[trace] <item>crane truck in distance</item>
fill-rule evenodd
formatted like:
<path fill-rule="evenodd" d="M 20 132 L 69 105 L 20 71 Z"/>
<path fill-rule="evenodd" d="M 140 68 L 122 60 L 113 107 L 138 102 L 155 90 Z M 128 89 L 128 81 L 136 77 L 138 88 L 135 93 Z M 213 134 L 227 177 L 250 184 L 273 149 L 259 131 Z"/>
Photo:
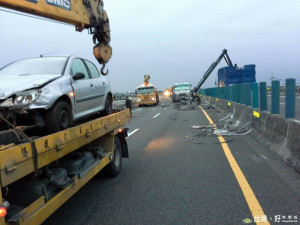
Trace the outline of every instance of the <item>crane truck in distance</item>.
<path fill-rule="evenodd" d="M 149 83 L 150 77 L 150 75 L 144 75 L 144 82 L 142 85 L 138 86 L 136 90 L 138 101 L 139 107 L 145 105 L 158 105 L 159 101 L 159 94 L 156 87 L 152 84 Z"/>

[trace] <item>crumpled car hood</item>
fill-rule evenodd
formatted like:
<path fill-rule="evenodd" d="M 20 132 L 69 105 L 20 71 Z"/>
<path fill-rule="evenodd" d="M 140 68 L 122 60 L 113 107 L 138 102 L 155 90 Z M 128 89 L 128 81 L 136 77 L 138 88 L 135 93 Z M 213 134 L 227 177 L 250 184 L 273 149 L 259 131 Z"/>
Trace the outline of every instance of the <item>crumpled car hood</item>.
<path fill-rule="evenodd" d="M 18 92 L 26 90 L 40 87 L 62 76 L 62 75 L 58 74 L 60 75 L 43 75 L 13 76 L 1 76 L 0 79 L 1 80 L 0 85 L 0 99 L 5 99 Z"/>

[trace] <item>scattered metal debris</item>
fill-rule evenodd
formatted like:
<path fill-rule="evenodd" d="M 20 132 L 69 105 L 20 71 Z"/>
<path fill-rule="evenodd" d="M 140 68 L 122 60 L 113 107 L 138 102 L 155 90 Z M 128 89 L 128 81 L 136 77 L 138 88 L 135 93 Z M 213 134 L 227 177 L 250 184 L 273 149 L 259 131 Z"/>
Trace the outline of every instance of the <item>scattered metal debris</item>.
<path fill-rule="evenodd" d="M 162 108 L 166 108 L 170 107 L 170 104 L 162 104 L 161 106 Z"/>
<path fill-rule="evenodd" d="M 193 129 L 203 129 L 212 128 L 216 128 L 216 124 L 211 124 L 207 125 L 194 125 L 190 127 Z"/>
<path fill-rule="evenodd" d="M 186 137 L 188 141 L 194 144 L 207 144 L 209 145 L 214 144 L 218 144 L 221 142 L 215 137 L 217 136 L 212 134 L 212 133 L 202 130 L 199 131 L 203 131 L 195 134 L 187 135 Z M 232 141 L 236 138 L 234 137 L 230 140 L 227 139 L 227 143 Z"/>
<path fill-rule="evenodd" d="M 185 106 L 181 106 L 180 111 L 187 111 L 195 109 L 195 106 L 193 105 L 183 105 Z"/>
<path fill-rule="evenodd" d="M 224 127 L 221 129 L 215 129 L 217 128 L 216 124 L 200 125 L 194 125 L 190 127 L 193 129 L 198 129 L 200 130 L 196 133 L 191 135 L 187 135 L 186 137 L 189 142 L 197 144 L 214 144 L 221 143 L 215 139 L 215 137 L 222 136 L 231 136 L 235 137 L 230 140 L 225 139 L 227 143 L 228 142 L 232 141 L 237 137 L 235 136 L 240 136 L 248 134 L 252 131 L 253 128 L 252 128 L 248 130 L 243 129 L 252 123 L 248 122 L 247 122 L 237 130 L 233 131 L 229 130 L 225 123 Z M 211 142 L 209 138 L 213 138 Z"/>
<path fill-rule="evenodd" d="M 232 115 L 234 114 L 230 113 L 228 115 L 223 118 L 220 119 L 219 122 L 227 119 L 230 117 L 232 117 Z"/>
<path fill-rule="evenodd" d="M 214 130 L 214 134 L 220 136 L 218 135 L 228 136 L 232 136 L 245 135 L 251 132 L 253 128 L 252 128 L 249 130 L 245 132 L 245 130 L 243 128 L 252 123 L 248 122 L 246 123 L 237 130 L 236 131 L 232 131 L 227 128 L 226 123 L 223 129 L 220 129 Z"/>
<path fill-rule="evenodd" d="M 215 109 L 215 106 L 211 105 L 209 105 L 205 108 L 208 109 Z"/>

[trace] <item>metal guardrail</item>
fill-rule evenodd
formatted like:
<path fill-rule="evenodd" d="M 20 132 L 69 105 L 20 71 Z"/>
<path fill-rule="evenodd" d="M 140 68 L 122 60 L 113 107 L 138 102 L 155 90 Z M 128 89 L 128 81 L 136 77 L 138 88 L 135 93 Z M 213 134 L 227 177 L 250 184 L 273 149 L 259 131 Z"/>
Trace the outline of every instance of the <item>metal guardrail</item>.
<path fill-rule="evenodd" d="M 200 89 L 198 93 L 201 95 L 209 96 L 224 99 L 230 101 L 239 103 L 244 104 L 253 108 L 258 108 L 262 111 L 268 111 L 267 92 L 267 86 L 266 82 L 261 82 L 259 83 L 247 83 L 229 86 L 223 87 L 216 87 L 212 88 Z M 296 88 L 296 80 L 293 78 L 289 79 L 286 79 L 284 90 L 285 92 L 285 118 L 295 118 L 295 107 L 296 95 L 299 90 L 298 85 Z M 280 87 L 280 81 L 276 80 L 273 80 L 270 90 L 271 90 L 271 114 L 279 114 L 280 102 L 280 92 L 282 92 L 282 87 Z"/>

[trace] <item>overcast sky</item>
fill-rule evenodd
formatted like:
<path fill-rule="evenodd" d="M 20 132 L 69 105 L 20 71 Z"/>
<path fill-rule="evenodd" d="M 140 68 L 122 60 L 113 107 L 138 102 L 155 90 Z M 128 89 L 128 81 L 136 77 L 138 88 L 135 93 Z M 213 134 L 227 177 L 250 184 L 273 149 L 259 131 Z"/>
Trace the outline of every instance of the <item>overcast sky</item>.
<path fill-rule="evenodd" d="M 294 0 L 226 0 L 217 0 L 213 1 L 201 0 L 126 0 L 104 0 L 104 6 L 110 19 L 113 55 L 107 66 L 109 73 L 108 77 L 111 83 L 114 92 L 132 91 L 143 82 L 143 75 L 150 74 L 152 83 L 162 90 L 178 82 L 190 82 L 193 86 L 197 84 L 210 65 L 217 59 L 223 49 L 227 49 L 232 62 L 241 67 L 248 64 L 256 64 L 256 78 L 258 82 L 265 81 L 269 83 L 271 76 L 282 79 L 284 84 L 284 78 L 295 78 L 300 84 L 300 0 Z M 19 59 L 56 51 L 53 55 L 72 54 L 86 58 L 96 63 L 92 51 L 93 46 L 92 37 L 85 31 L 81 33 L 75 31 L 75 27 L 30 18 L 0 11 L 0 68 L 12 61 Z M 218 69 L 227 65 L 223 60 L 202 87 L 213 87 L 215 82 Z"/>

